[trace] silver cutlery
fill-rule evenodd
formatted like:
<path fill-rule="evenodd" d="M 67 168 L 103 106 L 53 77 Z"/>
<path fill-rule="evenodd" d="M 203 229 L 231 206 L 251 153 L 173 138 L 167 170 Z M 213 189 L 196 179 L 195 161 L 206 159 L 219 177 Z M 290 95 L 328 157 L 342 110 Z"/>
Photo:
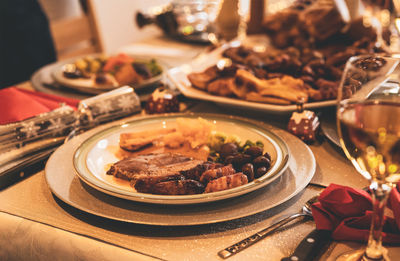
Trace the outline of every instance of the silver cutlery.
<path fill-rule="evenodd" d="M 318 195 L 311 198 L 305 203 L 300 212 L 296 213 L 284 218 L 268 227 L 230 246 L 218 252 L 219 256 L 225 259 L 234 255 L 238 253 L 270 235 L 286 224 L 287 224 L 301 217 L 312 217 L 311 210 L 311 205 L 318 201 Z"/>
<path fill-rule="evenodd" d="M 326 248 L 332 241 L 331 235 L 331 231 L 327 230 L 321 230 L 315 229 L 309 233 L 299 244 L 296 248 L 293 254 L 287 257 L 281 259 L 281 261 L 294 261 L 292 260 L 301 261 L 310 261 L 317 260 L 322 252 L 326 250 Z"/>

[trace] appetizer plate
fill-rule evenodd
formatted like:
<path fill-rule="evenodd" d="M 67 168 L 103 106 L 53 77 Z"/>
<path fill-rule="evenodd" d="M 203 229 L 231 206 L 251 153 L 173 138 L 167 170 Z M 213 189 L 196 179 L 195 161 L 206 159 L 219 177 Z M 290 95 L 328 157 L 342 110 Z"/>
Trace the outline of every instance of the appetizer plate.
<path fill-rule="evenodd" d="M 284 172 L 288 165 L 289 154 L 287 145 L 282 139 L 267 128 L 246 119 L 214 114 L 177 114 L 173 115 L 147 117 L 122 124 L 98 132 L 83 142 L 75 152 L 73 161 L 76 172 L 80 179 L 92 187 L 107 194 L 134 201 L 150 203 L 167 204 L 195 204 L 216 201 L 235 197 L 246 194 L 266 186 L 275 180 Z M 237 135 L 243 142 L 248 139 L 254 141 L 261 140 L 264 144 L 264 150 L 271 154 L 272 162 L 272 166 L 268 172 L 260 178 L 239 187 L 217 192 L 192 195 L 159 195 L 137 192 L 129 185 L 130 184 L 105 173 L 111 165 L 119 160 L 115 155 L 119 148 L 118 142 L 120 134 L 124 132 L 134 132 L 175 127 L 177 117 L 194 118 L 202 117 L 215 125 L 217 131 L 223 132 L 229 135 Z"/>
<path fill-rule="evenodd" d="M 235 107 L 277 113 L 284 113 L 296 111 L 297 107 L 296 105 L 278 105 L 247 101 L 239 99 L 213 95 L 192 86 L 187 77 L 188 74 L 192 72 L 200 72 L 211 66 L 216 64 L 221 60 L 223 51 L 230 47 L 234 47 L 240 45 L 240 43 L 235 41 L 224 45 L 208 53 L 202 54 L 190 63 L 171 69 L 167 72 L 167 76 L 178 89 L 186 96 L 190 98 L 198 99 L 213 102 L 219 104 Z M 334 100 L 305 103 L 303 108 L 310 109 L 314 109 L 323 107 L 334 106 L 337 102 Z"/>
<path fill-rule="evenodd" d="M 97 94 L 112 90 L 121 86 L 117 82 L 113 83 L 106 84 L 100 85 L 94 83 L 94 77 L 86 79 L 82 78 L 72 79 L 65 77 L 63 71 L 64 66 L 69 63 L 72 63 L 80 57 L 75 57 L 77 58 L 66 60 L 68 61 L 60 63 L 52 70 L 52 76 L 56 82 L 64 87 L 79 91 L 79 92 L 93 94 Z M 147 87 L 152 86 L 157 83 L 162 79 L 163 75 L 166 70 L 166 66 L 161 63 L 157 60 L 157 64 L 161 67 L 162 73 L 144 81 L 138 84 L 134 84 L 130 85 L 136 89 L 142 89 Z M 140 57 L 134 56 L 135 60 L 142 62 L 146 62 L 151 60 L 151 57 Z M 101 55 L 99 54 L 88 55 L 94 57 Z"/>

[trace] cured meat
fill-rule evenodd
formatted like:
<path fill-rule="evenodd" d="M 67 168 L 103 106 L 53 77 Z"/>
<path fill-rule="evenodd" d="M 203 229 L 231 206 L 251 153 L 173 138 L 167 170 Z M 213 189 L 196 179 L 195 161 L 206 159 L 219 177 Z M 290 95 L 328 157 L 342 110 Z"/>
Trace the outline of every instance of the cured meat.
<path fill-rule="evenodd" d="M 224 190 L 229 189 L 243 185 L 248 183 L 248 181 L 247 176 L 240 172 L 230 175 L 221 177 L 210 181 L 207 185 L 205 189 L 205 193 L 215 192 Z"/>

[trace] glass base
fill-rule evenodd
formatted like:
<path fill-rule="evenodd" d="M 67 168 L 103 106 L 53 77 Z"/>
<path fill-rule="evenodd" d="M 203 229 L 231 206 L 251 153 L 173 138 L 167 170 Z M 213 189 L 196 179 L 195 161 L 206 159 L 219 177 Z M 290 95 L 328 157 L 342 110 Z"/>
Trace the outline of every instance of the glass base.
<path fill-rule="evenodd" d="M 336 261 L 390 261 L 390 260 L 387 255 L 387 249 L 383 248 L 382 247 L 383 254 L 382 258 L 377 258 L 379 259 L 373 258 L 369 258 L 363 254 L 365 254 L 365 249 L 354 250 L 346 252 L 336 257 Z"/>

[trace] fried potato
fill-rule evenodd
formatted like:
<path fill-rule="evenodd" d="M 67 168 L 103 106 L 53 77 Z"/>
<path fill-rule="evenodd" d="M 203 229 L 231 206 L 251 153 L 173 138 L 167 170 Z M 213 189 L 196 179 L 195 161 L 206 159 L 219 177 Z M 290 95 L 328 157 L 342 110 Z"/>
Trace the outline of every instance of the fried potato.
<path fill-rule="evenodd" d="M 270 96 L 288 100 L 292 102 L 299 102 L 297 101 L 307 102 L 308 98 L 308 94 L 303 81 L 299 79 L 296 79 L 290 76 L 284 76 L 281 78 L 275 78 L 266 80 L 257 78 L 250 72 L 245 70 L 239 69 L 236 74 L 236 84 L 239 85 L 245 86 L 249 89 L 256 89 L 260 95 L 270 97 Z"/>

